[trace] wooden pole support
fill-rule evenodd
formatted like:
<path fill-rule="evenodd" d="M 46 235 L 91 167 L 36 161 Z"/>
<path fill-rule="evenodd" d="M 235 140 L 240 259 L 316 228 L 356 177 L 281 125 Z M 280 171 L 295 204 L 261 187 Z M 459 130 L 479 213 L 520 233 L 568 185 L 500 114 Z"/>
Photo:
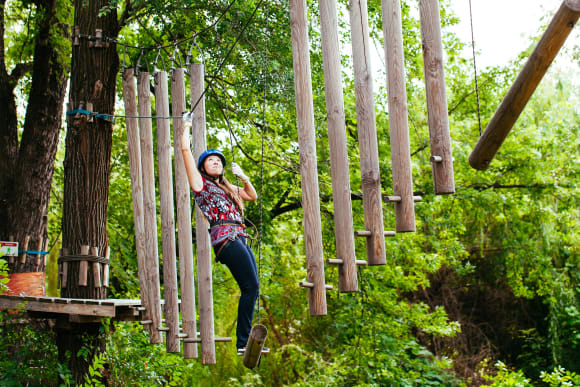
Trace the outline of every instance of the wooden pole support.
<path fill-rule="evenodd" d="M 327 258 L 326 263 L 331 264 L 336 264 L 341 265 L 345 262 L 341 259 L 328 259 Z M 355 260 L 355 264 L 358 266 L 361 266 L 368 265 L 368 262 L 364 260 Z"/>
<path fill-rule="evenodd" d="M 401 201 L 395 203 L 396 232 L 416 232 L 412 182 L 408 114 L 405 81 L 403 39 L 402 29 L 401 8 L 400 0 L 382 0 L 382 14 L 385 54 L 387 69 L 387 83 L 389 115 L 389 127 L 391 143 L 391 153 L 394 194 L 401 197 Z"/>
<path fill-rule="evenodd" d="M 35 265 L 38 266 L 40 265 L 41 259 L 43 256 L 43 254 L 41 254 L 43 246 L 43 238 L 41 235 L 37 243 L 37 254 L 35 262 Z"/>
<path fill-rule="evenodd" d="M 65 288 L 67 287 L 68 271 L 68 262 L 62 262 L 62 268 L 61 285 L 61 289 Z M 70 250 L 67 248 L 62 248 L 62 256 L 67 256 L 70 254 Z"/>
<path fill-rule="evenodd" d="M 372 234 L 372 232 L 368 230 L 364 230 L 362 231 L 357 231 L 355 232 L 355 236 L 360 237 L 370 237 Z M 396 235 L 396 232 L 394 231 L 384 231 L 383 234 L 385 236 L 391 237 Z"/>
<path fill-rule="evenodd" d="M 307 282 L 303 281 L 299 283 L 300 288 L 301 287 L 309 288 L 311 289 L 315 287 L 315 284 L 311 282 Z M 332 290 L 333 288 L 333 286 L 328 284 L 325 284 L 324 287 L 327 290 Z"/>
<path fill-rule="evenodd" d="M 316 144 L 313 101 L 308 32 L 307 11 L 306 0 L 290 0 L 289 7 L 292 44 L 292 49 L 296 103 L 296 114 L 300 155 L 300 167 L 303 209 L 305 250 L 307 262 L 307 276 L 309 281 L 316 285 L 308 291 L 310 315 L 315 316 L 327 315 L 325 285 L 321 222 L 317 168 Z"/>
<path fill-rule="evenodd" d="M 488 168 L 496 153 L 501 146 L 552 62 L 574 27 L 580 15 L 580 0 L 564 0 L 548 26 L 542 37 L 493 116 L 469 157 L 469 163 L 474 169 L 483 170 Z"/>
<path fill-rule="evenodd" d="M 387 202 L 399 202 L 402 200 L 401 197 L 402 196 L 398 196 L 394 195 L 396 196 L 387 196 L 386 199 Z M 422 201 L 422 197 L 420 196 L 413 196 L 413 201 L 416 202 L 420 202 Z"/>
<path fill-rule="evenodd" d="M 83 260 L 79 262 L 78 285 L 81 286 L 87 286 L 88 282 L 88 261 L 84 260 Z M 89 246 L 87 245 L 82 245 L 81 248 L 80 255 L 84 255 L 85 256 L 89 254 Z"/>
<path fill-rule="evenodd" d="M 103 286 L 107 287 L 108 289 L 109 285 L 109 264 L 107 263 L 106 262 L 103 266 Z M 105 255 L 105 259 L 110 260 L 110 246 L 107 246 Z"/>
<path fill-rule="evenodd" d="M 431 154 L 438 158 L 437 162 L 432 162 L 434 194 L 450 194 L 455 192 L 453 164 L 449 126 L 448 109 L 446 93 L 444 67 L 444 59 L 441 35 L 441 24 L 439 12 L 439 0 L 420 0 L 419 3 L 425 82 L 429 129 Z"/>
<path fill-rule="evenodd" d="M 267 337 L 268 331 L 264 325 L 260 324 L 257 324 L 252 327 L 244 354 L 243 361 L 244 366 L 250 369 L 255 368 L 259 363 L 265 341 Z"/>

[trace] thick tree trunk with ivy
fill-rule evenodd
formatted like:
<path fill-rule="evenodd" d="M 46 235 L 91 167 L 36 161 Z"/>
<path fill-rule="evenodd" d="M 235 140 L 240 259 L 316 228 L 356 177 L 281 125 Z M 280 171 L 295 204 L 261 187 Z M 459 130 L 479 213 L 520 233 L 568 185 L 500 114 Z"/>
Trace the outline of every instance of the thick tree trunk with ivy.
<path fill-rule="evenodd" d="M 66 7 L 59 9 L 58 1 L 35 1 L 36 8 L 37 32 L 34 38 L 34 54 L 32 63 L 18 63 L 8 72 L 4 41 L 5 25 L 5 0 L 0 5 L 0 114 L 0 197 L 0 240 L 7 240 L 11 237 L 20 243 L 21 249 L 26 236 L 29 236 L 28 250 L 37 250 L 40 238 L 46 239 L 46 226 L 44 214 L 47 210 L 61 125 L 62 109 L 68 73 L 68 53 L 59 46 L 66 43 L 70 37 L 66 17 Z M 31 75 L 31 82 L 22 134 L 19 142 L 15 89 L 22 77 Z M 19 259 L 10 261 L 9 269 L 11 273 L 34 272 L 44 272 L 44 260 L 35 255 L 29 255 L 23 264 Z"/>
<path fill-rule="evenodd" d="M 67 121 L 66 151 L 64 165 L 64 197 L 62 227 L 62 247 L 71 255 L 79 255 L 82 244 L 97 248 L 101 257 L 108 243 L 106 226 L 113 124 L 105 119 L 81 113 L 77 115 L 69 115 Z M 118 36 L 117 12 L 113 10 L 99 17 L 100 10 L 109 3 L 105 0 L 91 1 L 75 0 L 75 27 L 80 34 L 73 37 L 70 96 L 68 110 L 91 110 L 98 113 L 113 114 L 114 110 L 116 78 L 120 66 L 115 44 L 105 40 Z M 61 360 L 70 354 L 69 366 L 77 383 L 81 383 L 95 357 L 106 349 L 101 323 L 62 323 L 57 331 L 57 344 Z M 87 286 L 79 285 L 79 261 L 70 261 L 68 265 L 67 285 L 61 291 L 61 297 L 73 298 L 100 299 L 106 298 L 106 288 L 95 286 L 91 264 L 88 265 Z M 96 40 L 98 30 L 102 31 L 103 40 Z"/>

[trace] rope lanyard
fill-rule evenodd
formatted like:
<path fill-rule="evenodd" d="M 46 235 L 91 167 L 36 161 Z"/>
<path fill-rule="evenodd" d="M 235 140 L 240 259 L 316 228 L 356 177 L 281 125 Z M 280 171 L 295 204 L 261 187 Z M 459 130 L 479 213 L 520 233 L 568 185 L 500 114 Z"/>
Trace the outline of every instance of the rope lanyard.
<path fill-rule="evenodd" d="M 472 49 L 473 59 L 474 75 L 476 91 L 477 107 L 478 120 L 479 130 L 479 134 L 481 138 L 482 130 L 481 122 L 480 103 L 478 83 L 477 73 L 476 58 L 475 50 L 474 33 L 473 24 L 472 7 L 471 0 L 469 0 L 470 21 L 471 29 Z"/>

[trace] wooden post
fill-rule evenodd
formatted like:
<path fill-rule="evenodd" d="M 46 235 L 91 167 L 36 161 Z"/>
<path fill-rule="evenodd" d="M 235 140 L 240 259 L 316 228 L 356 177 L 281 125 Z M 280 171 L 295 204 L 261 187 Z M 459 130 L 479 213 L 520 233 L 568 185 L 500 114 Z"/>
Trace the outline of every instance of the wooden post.
<path fill-rule="evenodd" d="M 150 88 L 149 73 L 141 71 L 138 76 L 138 84 L 139 118 L 142 179 L 143 187 L 144 238 L 146 247 L 146 262 L 147 284 L 151 298 L 149 302 L 151 319 L 150 343 L 162 343 L 163 339 L 161 333 L 157 328 L 161 327 L 161 311 L 158 254 L 156 201 L 155 194 L 155 184 L 152 127 L 151 112 Z"/>
<path fill-rule="evenodd" d="M 103 286 L 108 288 L 109 286 L 109 264 L 105 263 L 103 267 Z M 110 246 L 107 246 L 106 251 L 104 258 L 108 260 L 110 259 Z"/>
<path fill-rule="evenodd" d="M 564 0 L 529 58 L 486 128 L 469 157 L 469 163 L 474 169 L 483 170 L 487 168 L 510 131 L 554 59 L 574 27 L 580 15 L 580 0 Z"/>
<path fill-rule="evenodd" d="M 87 286 L 88 284 L 88 261 L 82 259 L 79 263 L 78 284 L 80 286 Z M 87 245 L 83 245 L 81 246 L 80 255 L 81 255 L 85 256 L 89 254 L 89 246 Z"/>
<path fill-rule="evenodd" d="M 63 289 L 67 287 L 68 277 L 68 262 L 64 261 L 66 262 L 62 262 L 61 284 L 60 288 Z M 62 251 L 62 255 L 60 256 L 68 256 L 70 253 L 70 249 L 66 248 L 62 248 L 61 251 Z"/>
<path fill-rule="evenodd" d="M 100 270 L 102 265 L 98 262 L 92 262 L 93 279 L 94 283 L 94 287 L 99 288 L 97 287 L 102 287 L 101 274 Z M 90 250 L 90 255 L 94 256 L 98 256 L 98 247 L 91 247 Z"/>
<path fill-rule="evenodd" d="M 296 110 L 300 153 L 300 161 L 305 247 L 307 262 L 307 281 L 315 285 L 309 291 L 310 316 L 321 316 L 327 314 L 324 268 L 318 184 L 315 134 L 311 77 L 306 0 L 290 0 L 290 19 L 292 42 L 293 66 L 295 77 Z"/>
<path fill-rule="evenodd" d="M 384 230 L 377 136 L 370 49 L 371 45 L 369 35 L 367 0 L 351 0 L 349 5 L 355 88 L 355 94 L 357 117 L 357 125 L 360 155 L 361 181 L 361 188 L 363 195 L 363 201 L 365 228 L 370 232 L 366 242 L 368 265 L 386 265 L 386 256 L 385 243 L 383 235 Z"/>
<path fill-rule="evenodd" d="M 338 266 L 339 274 L 339 291 L 344 292 L 357 292 L 358 288 L 352 210 L 347 146 L 340 56 L 338 38 L 338 28 L 336 0 L 319 0 L 322 40 L 322 44 L 325 84 L 326 106 L 328 125 L 328 134 L 330 151 L 334 212 L 335 239 L 337 259 L 342 259 L 343 263 Z"/>
<path fill-rule="evenodd" d="M 455 192 L 453 165 L 446 94 L 444 71 L 439 8 L 439 0 L 419 0 L 423 55 L 430 142 L 434 189 L 434 194 L 450 194 Z"/>
<path fill-rule="evenodd" d="M 37 249 L 36 247 L 37 254 L 35 262 L 35 265 L 38 266 L 40 265 L 41 259 L 43 256 L 42 251 L 43 245 L 43 237 L 41 236 L 39 236 L 39 238 L 37 242 Z"/>
<path fill-rule="evenodd" d="M 163 259 L 164 299 L 165 324 L 168 329 L 166 337 L 166 352 L 175 353 L 180 352 L 179 327 L 179 312 L 178 299 L 175 242 L 175 228 L 173 194 L 172 155 L 170 124 L 169 115 L 168 76 L 166 71 L 161 71 L 155 74 L 155 97 L 156 115 L 163 118 L 157 118 L 157 139 L 158 161 L 159 184 L 161 215 Z"/>
<path fill-rule="evenodd" d="M 28 249 L 29 242 L 30 240 L 30 236 L 26 234 L 24 242 L 22 245 L 21 250 L 23 251 L 20 255 L 20 262 L 21 264 L 25 264 L 26 262 L 27 253 L 26 252 Z"/>
<path fill-rule="evenodd" d="M 408 116 L 406 96 L 404 68 L 404 57 L 402 35 L 402 25 L 400 0 L 382 0 L 382 15 L 385 51 L 387 66 L 388 99 L 389 113 L 389 125 L 391 144 L 391 151 L 394 194 L 401 197 L 401 201 L 395 203 L 396 232 L 416 232 L 415 222 L 409 137 L 408 126 Z"/>
<path fill-rule="evenodd" d="M 207 222 L 201 210 L 196 206 L 195 214 L 196 224 L 196 241 L 198 277 L 199 316 L 201 343 L 201 358 L 202 364 L 216 364 L 215 351 L 212 276 L 211 248 Z M 206 149 L 206 127 L 204 98 L 201 99 L 194 111 L 193 128 L 193 154 L 195 161 Z M 200 64 L 191 64 L 190 69 L 190 91 L 192 107 L 204 92 L 204 66 Z"/>
<path fill-rule="evenodd" d="M 255 368 L 259 363 L 262 352 L 267 335 L 268 332 L 265 326 L 261 324 L 257 324 L 252 327 L 244 354 L 243 360 L 244 366 L 251 369 Z"/>
<path fill-rule="evenodd" d="M 143 315 L 145 320 L 151 320 L 153 289 L 149 287 L 148 273 L 147 268 L 147 246 L 145 238 L 143 196 L 143 178 L 142 171 L 141 150 L 137 114 L 137 95 L 136 80 L 134 76 L 134 70 L 131 68 L 125 70 L 123 74 L 123 97 L 125 106 L 128 150 L 131 183 L 136 247 L 141 300 L 142 304 L 145 308 Z M 146 329 L 150 331 L 151 326 L 147 324 Z M 108 267 L 106 267 L 107 278 L 108 280 Z"/>
<path fill-rule="evenodd" d="M 184 121 L 179 118 L 173 118 L 173 124 L 175 183 L 175 191 L 177 210 L 178 240 L 180 269 L 181 299 L 181 315 L 183 332 L 189 337 L 195 337 L 197 332 L 193 256 L 191 228 L 192 221 L 191 210 L 190 189 L 186 173 L 181 150 L 181 139 L 184 128 Z M 171 82 L 172 106 L 173 115 L 178 116 L 186 110 L 185 93 L 185 72 L 182 68 L 173 70 Z M 184 342 L 183 349 L 184 358 L 198 358 L 197 344 Z M 191 126 L 187 125 L 187 130 L 191 132 Z"/>

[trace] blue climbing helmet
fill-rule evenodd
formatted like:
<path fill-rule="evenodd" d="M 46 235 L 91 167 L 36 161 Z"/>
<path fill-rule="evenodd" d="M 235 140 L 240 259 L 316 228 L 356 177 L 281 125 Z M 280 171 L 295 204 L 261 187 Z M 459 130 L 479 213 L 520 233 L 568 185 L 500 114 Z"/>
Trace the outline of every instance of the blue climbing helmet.
<path fill-rule="evenodd" d="M 202 171 L 201 170 L 205 159 L 211 155 L 217 155 L 221 160 L 224 168 L 224 170 L 227 164 L 226 159 L 223 153 L 220 151 L 216 149 L 208 149 L 202 153 L 198 160 L 197 166 L 198 170 Z"/>

